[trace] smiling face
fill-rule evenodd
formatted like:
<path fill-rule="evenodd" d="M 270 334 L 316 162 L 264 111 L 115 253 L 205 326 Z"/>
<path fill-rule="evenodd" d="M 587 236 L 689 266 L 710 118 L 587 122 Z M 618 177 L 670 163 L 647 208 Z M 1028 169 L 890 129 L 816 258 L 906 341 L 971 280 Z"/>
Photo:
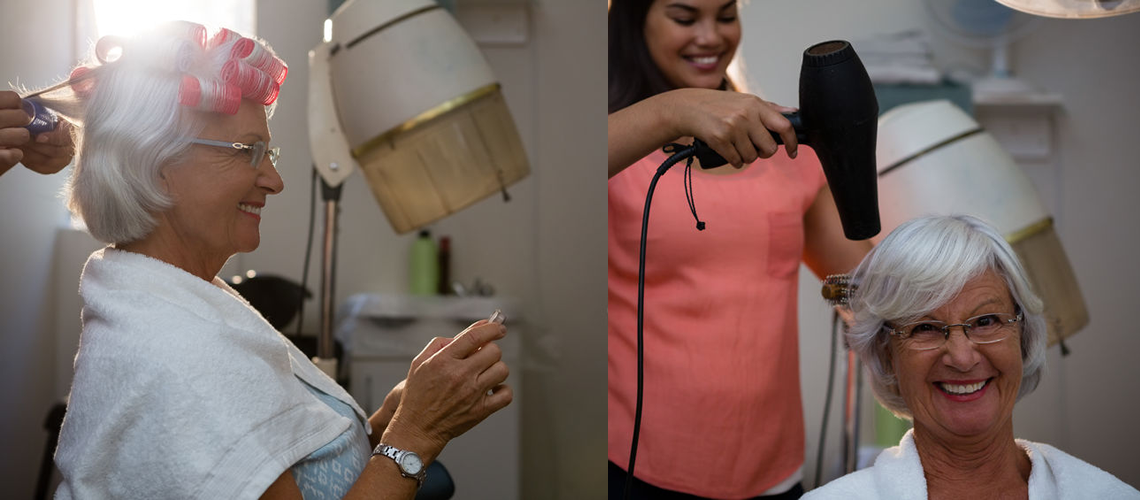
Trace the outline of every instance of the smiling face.
<path fill-rule="evenodd" d="M 193 144 L 182 161 L 163 170 L 165 188 L 175 204 L 160 217 L 160 229 L 167 233 L 165 241 L 175 242 L 196 255 L 224 262 L 235 253 L 252 251 L 258 247 L 260 240 L 259 227 L 261 210 L 268 195 L 279 193 L 283 188 L 283 182 L 266 154 L 257 167 L 251 165 L 251 151 L 214 146 Z M 243 101 L 236 115 L 212 115 L 198 138 L 247 144 L 262 141 L 269 144 L 270 138 L 264 106 L 250 101 Z"/>
<path fill-rule="evenodd" d="M 1020 344 L 1021 323 L 1008 325 L 1009 336 L 994 344 L 977 345 L 968 340 L 960 327 L 952 327 L 949 339 L 941 348 L 925 351 L 909 350 L 905 339 L 892 338 L 890 342 L 892 362 L 902 397 L 913 416 L 916 432 L 928 432 L 945 439 L 974 436 L 995 432 L 1010 424 L 1022 377 L 1022 362 Z M 1014 313 L 1015 305 L 1004 280 L 995 272 L 990 270 L 968 282 L 954 299 L 921 319 L 930 319 L 955 324 L 985 313 Z"/>
<path fill-rule="evenodd" d="M 646 44 L 651 58 L 668 82 L 676 88 L 719 88 L 725 78 L 727 68 L 734 55 L 740 41 L 741 27 L 737 12 L 736 0 L 655 0 L 647 13 L 644 30 Z"/>

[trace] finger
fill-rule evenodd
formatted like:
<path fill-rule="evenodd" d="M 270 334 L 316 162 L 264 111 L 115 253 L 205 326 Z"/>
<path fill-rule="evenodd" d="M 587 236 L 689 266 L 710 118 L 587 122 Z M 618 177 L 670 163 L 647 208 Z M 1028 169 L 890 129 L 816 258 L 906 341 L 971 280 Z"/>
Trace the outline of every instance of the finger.
<path fill-rule="evenodd" d="M 456 359 L 463 359 L 478 351 L 482 347 L 489 342 L 503 338 L 506 333 L 505 326 L 497 324 L 487 324 L 484 319 L 482 323 L 468 328 L 455 337 L 454 341 L 443 348 L 442 352 Z"/>
<path fill-rule="evenodd" d="M 486 409 L 490 410 L 486 413 L 489 415 L 502 409 L 509 405 L 513 399 L 513 389 L 508 385 L 502 384 L 492 388 L 491 393 L 486 396 L 484 400 Z"/>
<path fill-rule="evenodd" d="M 487 319 L 480 319 L 470 325 L 454 337 L 452 338 L 456 338 L 464 333 L 469 330 L 488 323 Z"/>
<path fill-rule="evenodd" d="M 440 352 L 443 348 L 450 344 L 455 339 L 443 337 L 434 337 L 413 360 L 410 367 L 409 374 L 433 356 Z"/>
<path fill-rule="evenodd" d="M 798 151 L 798 143 L 794 128 L 789 120 L 779 111 L 774 106 L 770 106 L 763 113 L 763 117 L 765 125 L 768 129 L 778 133 L 784 145 L 787 155 L 791 158 L 796 158 Z"/>
<path fill-rule="evenodd" d="M 24 154 L 23 163 L 28 168 L 41 174 L 53 174 L 58 172 L 70 164 L 71 157 L 60 155 L 46 155 L 37 151 L 21 148 Z"/>
<path fill-rule="evenodd" d="M 23 157 L 23 153 L 21 150 L 17 149 L 0 148 L 0 173 L 3 173 L 18 163 L 22 161 Z"/>
<path fill-rule="evenodd" d="M 749 130 L 749 136 L 755 145 L 759 158 L 768 158 L 774 155 L 778 149 L 778 145 L 767 128 L 761 127 L 757 127 Z"/>
<path fill-rule="evenodd" d="M 468 358 L 475 370 L 482 371 L 502 359 L 502 352 L 500 346 L 494 342 L 488 342 L 478 351 L 472 354 Z"/>
<path fill-rule="evenodd" d="M 22 101 L 16 92 L 8 90 L 9 91 L 0 91 L 0 109 L 22 109 Z"/>
<path fill-rule="evenodd" d="M 727 163 L 739 168 L 742 164 L 742 160 L 734 145 L 733 145 L 727 141 L 717 140 L 710 140 L 705 143 L 724 159 Z"/>
<path fill-rule="evenodd" d="M 51 164 L 52 158 L 33 150 L 29 150 L 25 148 L 21 148 L 23 155 L 21 162 L 28 168 L 39 173 L 49 174 L 59 170 L 52 168 L 55 166 Z"/>
<path fill-rule="evenodd" d="M 482 391 L 487 391 L 503 383 L 509 376 L 509 367 L 505 362 L 499 361 L 489 367 L 477 376 L 476 381 L 477 387 Z"/>
<path fill-rule="evenodd" d="M 30 134 L 27 129 L 20 127 L 9 127 L 7 128 L 0 128 L 0 147 L 16 147 L 26 145 L 30 140 Z"/>
<path fill-rule="evenodd" d="M 58 128 L 49 132 L 37 134 L 34 143 L 63 148 L 70 148 L 72 144 L 70 129 L 62 125 Z"/>
<path fill-rule="evenodd" d="M 63 160 L 70 161 L 70 158 L 73 154 L 72 148 L 68 145 L 56 145 L 47 143 L 30 142 L 20 147 L 26 152 L 36 152 L 51 158 L 57 158 Z M 37 141 L 45 135 L 41 133 L 36 139 Z"/>
<path fill-rule="evenodd" d="M 0 109 L 0 128 L 23 127 L 31 123 L 32 119 L 21 107 L 16 109 Z"/>
<path fill-rule="evenodd" d="M 747 129 L 737 129 L 735 132 L 735 146 L 743 164 L 750 164 L 756 160 L 759 155 Z"/>

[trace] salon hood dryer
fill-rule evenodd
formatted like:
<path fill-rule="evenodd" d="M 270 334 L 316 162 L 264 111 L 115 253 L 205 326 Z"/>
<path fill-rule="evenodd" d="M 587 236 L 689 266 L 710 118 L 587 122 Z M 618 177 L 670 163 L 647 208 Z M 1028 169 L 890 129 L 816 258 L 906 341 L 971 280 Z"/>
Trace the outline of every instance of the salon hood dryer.
<path fill-rule="evenodd" d="M 1089 322 L 1089 315 L 1076 278 L 1053 225 L 1053 220 L 1031 181 L 996 140 L 971 117 L 948 101 L 940 100 L 899 106 L 884 114 L 879 121 L 878 163 L 882 234 L 873 240 L 876 244 L 900 223 L 915 217 L 931 214 L 969 214 L 987 220 L 1001 232 L 1018 255 L 1037 293 L 1044 301 L 1049 345 L 1059 342 L 1083 328 Z"/>
<path fill-rule="evenodd" d="M 326 21 L 324 41 L 310 52 L 309 108 L 310 140 L 315 166 L 329 187 L 339 187 L 358 164 L 395 232 L 402 234 L 445 217 L 506 188 L 530 174 L 526 154 L 496 78 L 482 53 L 450 13 L 433 0 L 348 0 Z"/>

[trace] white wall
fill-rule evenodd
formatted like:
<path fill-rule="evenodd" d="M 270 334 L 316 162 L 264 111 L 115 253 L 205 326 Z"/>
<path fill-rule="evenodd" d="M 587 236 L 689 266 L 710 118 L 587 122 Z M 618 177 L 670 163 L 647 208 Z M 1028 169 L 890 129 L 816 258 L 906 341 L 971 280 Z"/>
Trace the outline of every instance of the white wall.
<path fill-rule="evenodd" d="M 0 177 L 0 350 L 0 456 L 0 483 L 5 484 L 5 495 L 14 498 L 31 498 L 47 436 L 43 429 L 43 422 L 56 397 L 54 389 L 54 313 L 50 297 L 53 291 L 52 253 L 56 227 L 64 218 L 65 211 L 57 194 L 64 176 L 41 176 L 21 167 L 17 167 Z M 0 75 L 4 82 L 25 82 L 31 86 L 42 85 L 67 74 L 74 59 L 71 32 L 70 0 L 47 0 L 36 2 L 20 2 L 5 0 L 0 6 Z"/>
<path fill-rule="evenodd" d="M 492 197 L 431 227 L 436 235 L 452 236 L 453 278 L 468 283 L 478 277 L 494 285 L 499 293 L 522 299 L 528 361 L 511 369 L 527 372 L 523 413 L 523 497 L 528 498 L 597 498 L 604 495 L 605 327 L 604 108 L 604 37 L 583 37 L 582 32 L 603 33 L 604 9 L 585 2 L 517 0 L 528 9 L 530 35 L 526 44 L 482 47 L 500 81 L 531 161 L 531 177 L 510 188 L 511 203 Z M 41 422 L 55 396 L 55 314 L 78 315 L 78 311 L 58 312 L 50 299 L 54 232 L 66 211 L 55 195 L 65 176 L 42 177 L 19 169 L 0 177 L 0 239 L 5 253 L 0 262 L 0 396 L 0 478 L 13 498 L 31 497 L 44 441 Z M 259 3 L 257 30 L 291 66 L 271 126 L 274 142 L 284 149 L 279 168 L 287 189 L 268 200 L 263 216 L 261 248 L 233 259 L 227 268 L 277 274 L 299 281 L 307 227 L 310 165 L 306 127 L 307 53 L 319 40 L 327 2 L 300 1 Z M 413 235 L 395 236 L 359 173 L 350 180 L 343 193 L 337 295 L 341 299 L 358 292 L 398 292 L 406 290 L 407 253 Z M 0 75 L 40 84 L 65 76 L 76 58 L 70 33 L 71 0 L 24 2 L 2 1 Z M 318 289 L 319 245 L 315 245 L 309 288 Z M 316 301 L 307 310 L 304 331 L 317 331 Z M 482 0 L 466 0 L 458 3 L 476 5 Z"/>
<path fill-rule="evenodd" d="M 1140 379 L 1140 365 L 1134 361 L 1140 342 L 1130 310 L 1133 301 L 1127 292 L 1140 278 L 1140 269 L 1134 257 L 1140 244 L 1140 233 L 1134 214 L 1140 211 L 1140 168 L 1130 146 L 1140 134 L 1140 99 L 1135 92 L 1140 70 L 1134 48 L 1140 45 L 1140 14 L 1107 19 L 1078 21 L 1047 20 L 1012 48 L 1012 71 L 1043 89 L 1063 96 L 1064 104 L 1056 119 L 1056 162 L 1025 166 L 1056 219 L 1056 227 L 1084 294 L 1091 317 L 1091 325 L 1067 342 L 1073 354 L 1061 360 L 1057 346 L 1049 350 L 1048 371 L 1036 392 L 1019 403 L 1015 413 L 1015 433 L 1020 437 L 1050 443 L 1106 470 L 1132 485 L 1140 485 L 1140 431 L 1134 426 L 1140 407 L 1134 382 Z M 836 38 L 852 40 L 876 33 L 928 27 L 924 3 L 899 0 L 872 0 L 854 3 L 806 0 L 797 2 L 754 2 L 744 10 L 743 54 L 752 80 L 774 101 L 794 106 L 801 51 L 814 42 Z M 813 476 L 825 385 L 828 342 L 828 311 L 819 298 L 817 281 L 804 268 L 801 280 L 801 355 L 808 452 L 807 477 Z M 936 34 L 935 64 L 985 68 L 987 59 L 983 52 L 954 46 Z M 829 454 L 838 454 L 837 433 L 828 434 Z"/>

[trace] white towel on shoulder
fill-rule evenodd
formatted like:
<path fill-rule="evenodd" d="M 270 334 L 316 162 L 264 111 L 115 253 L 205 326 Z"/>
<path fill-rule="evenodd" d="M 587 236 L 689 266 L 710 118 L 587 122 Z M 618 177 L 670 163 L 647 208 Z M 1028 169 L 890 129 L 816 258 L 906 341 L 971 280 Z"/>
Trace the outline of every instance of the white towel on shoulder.
<path fill-rule="evenodd" d="M 256 498 L 287 468 L 341 434 L 352 424 L 306 390 L 297 378 L 349 404 L 367 429 L 367 417 L 351 397 L 265 321 L 246 301 L 217 277 L 210 283 L 165 262 L 109 247 L 92 254 L 84 269 L 80 290 L 84 301 L 83 328 L 68 409 L 55 459 L 64 477 L 56 498 Z"/>
<path fill-rule="evenodd" d="M 1091 499 L 1140 500 L 1140 492 L 1103 470 L 1048 445 L 1017 439 L 1016 443 L 1026 451 L 1031 461 L 1031 469 L 1028 485 L 1029 500 L 1076 500 Z M 887 449 L 880 453 L 871 467 L 846 475 L 805 494 L 802 500 L 851 499 L 903 499 L 924 500 L 928 498 L 925 476 L 913 437 L 913 429 L 904 435 L 898 446 Z"/>

